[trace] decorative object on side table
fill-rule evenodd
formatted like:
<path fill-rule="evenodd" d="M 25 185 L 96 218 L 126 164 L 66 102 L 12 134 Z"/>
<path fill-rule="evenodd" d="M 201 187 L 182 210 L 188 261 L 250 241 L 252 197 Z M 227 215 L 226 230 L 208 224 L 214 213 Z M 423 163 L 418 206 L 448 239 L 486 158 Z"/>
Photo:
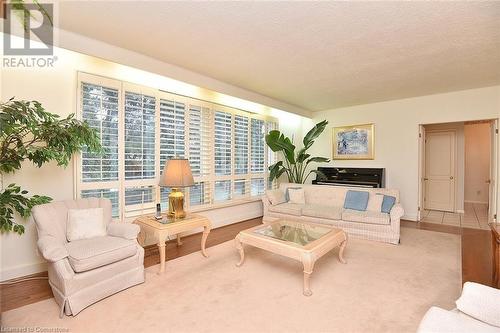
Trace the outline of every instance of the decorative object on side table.
<path fill-rule="evenodd" d="M 337 127 L 333 128 L 333 160 L 339 160 L 374 159 L 374 124 L 364 124 L 360 125 Z"/>
<path fill-rule="evenodd" d="M 163 172 L 160 179 L 159 185 L 173 188 L 168 196 L 169 200 L 168 211 L 167 217 L 176 219 L 179 218 L 183 218 L 187 215 L 184 210 L 184 194 L 178 188 L 187 187 L 194 185 L 194 181 L 188 159 L 172 158 L 166 162 Z"/>

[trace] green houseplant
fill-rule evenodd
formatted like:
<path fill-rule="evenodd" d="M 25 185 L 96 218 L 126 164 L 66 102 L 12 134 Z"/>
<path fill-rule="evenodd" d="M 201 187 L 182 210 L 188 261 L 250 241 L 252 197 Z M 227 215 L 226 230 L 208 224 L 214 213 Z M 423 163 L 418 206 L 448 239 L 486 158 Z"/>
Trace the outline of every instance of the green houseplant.
<path fill-rule="evenodd" d="M 11 184 L 3 188 L 3 174 L 12 173 L 20 169 L 23 161 L 28 160 L 32 162 L 38 167 L 49 161 L 56 161 L 59 166 L 67 166 L 73 154 L 80 151 L 86 146 L 89 151 L 100 153 L 102 149 L 98 133 L 86 123 L 75 119 L 73 113 L 63 120 L 57 115 L 47 112 L 38 101 L 17 101 L 12 99 L 5 103 L 0 103 L 0 232 L 6 232 L 13 231 L 19 234 L 24 233 L 24 226 L 15 221 L 14 216 L 16 212 L 24 219 L 31 215 L 31 209 L 36 205 L 51 201 L 50 197 L 37 195 L 28 196 L 28 192 L 15 184 Z"/>
<path fill-rule="evenodd" d="M 305 136 L 303 140 L 303 147 L 295 152 L 296 147 L 291 140 L 278 130 L 270 131 L 265 138 L 267 144 L 272 151 L 282 153 L 283 159 L 274 164 L 269 167 L 270 173 L 269 180 L 277 179 L 285 172 L 290 183 L 304 183 L 311 173 L 322 174 L 316 170 L 311 170 L 306 174 L 308 165 L 313 162 L 329 162 L 331 159 L 324 157 L 312 157 L 306 152 L 313 144 L 315 139 L 323 132 L 329 122 L 325 120 L 316 124 Z"/>

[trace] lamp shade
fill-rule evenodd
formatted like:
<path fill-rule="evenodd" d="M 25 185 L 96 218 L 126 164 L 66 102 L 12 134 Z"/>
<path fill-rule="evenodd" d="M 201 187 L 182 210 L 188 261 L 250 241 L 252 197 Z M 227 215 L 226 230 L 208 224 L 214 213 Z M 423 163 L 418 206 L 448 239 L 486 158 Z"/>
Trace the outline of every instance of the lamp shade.
<path fill-rule="evenodd" d="M 194 185 L 194 181 L 188 159 L 178 159 L 174 158 L 166 161 L 159 183 L 160 186 L 177 187 L 185 187 Z"/>

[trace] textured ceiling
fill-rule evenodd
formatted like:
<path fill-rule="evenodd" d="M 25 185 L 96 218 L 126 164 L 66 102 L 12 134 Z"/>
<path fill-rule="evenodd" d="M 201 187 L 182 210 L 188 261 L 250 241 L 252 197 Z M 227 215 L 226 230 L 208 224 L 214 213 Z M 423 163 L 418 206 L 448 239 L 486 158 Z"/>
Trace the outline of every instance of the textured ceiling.
<path fill-rule="evenodd" d="M 314 111 L 340 107 L 500 84 L 500 2 L 100 2 L 61 2 L 59 8 L 59 22 L 61 28 L 150 56 L 290 104 Z"/>

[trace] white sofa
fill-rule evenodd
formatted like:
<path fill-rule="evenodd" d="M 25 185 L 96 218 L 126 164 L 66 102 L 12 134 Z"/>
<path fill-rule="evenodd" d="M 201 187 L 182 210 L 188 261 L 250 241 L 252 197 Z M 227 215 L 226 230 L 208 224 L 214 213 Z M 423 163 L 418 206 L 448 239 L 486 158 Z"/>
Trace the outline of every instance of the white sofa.
<path fill-rule="evenodd" d="M 418 328 L 418 333 L 451 332 L 457 333 L 462 332 L 466 333 L 473 332 L 500 332 L 500 290 L 479 284 L 470 282 L 465 282 L 462 294 L 456 302 L 457 308 L 449 311 L 436 307 L 431 307 L 424 316 Z"/>
<path fill-rule="evenodd" d="M 263 195 L 263 223 L 270 222 L 280 218 L 286 218 L 290 220 L 314 222 L 331 225 L 342 229 L 352 237 L 384 242 L 398 244 L 400 239 L 400 218 L 404 215 L 404 211 L 399 201 L 399 191 L 394 189 L 381 189 L 355 188 L 321 185 L 314 185 L 283 183 L 278 188 L 285 193 L 288 187 L 299 187 L 304 188 L 305 198 L 305 204 L 282 203 L 273 206 L 267 195 Z M 392 196 L 397 199 L 389 214 L 380 212 L 360 211 L 344 209 L 344 200 L 348 190 L 367 191 L 371 193 L 378 193 Z"/>

